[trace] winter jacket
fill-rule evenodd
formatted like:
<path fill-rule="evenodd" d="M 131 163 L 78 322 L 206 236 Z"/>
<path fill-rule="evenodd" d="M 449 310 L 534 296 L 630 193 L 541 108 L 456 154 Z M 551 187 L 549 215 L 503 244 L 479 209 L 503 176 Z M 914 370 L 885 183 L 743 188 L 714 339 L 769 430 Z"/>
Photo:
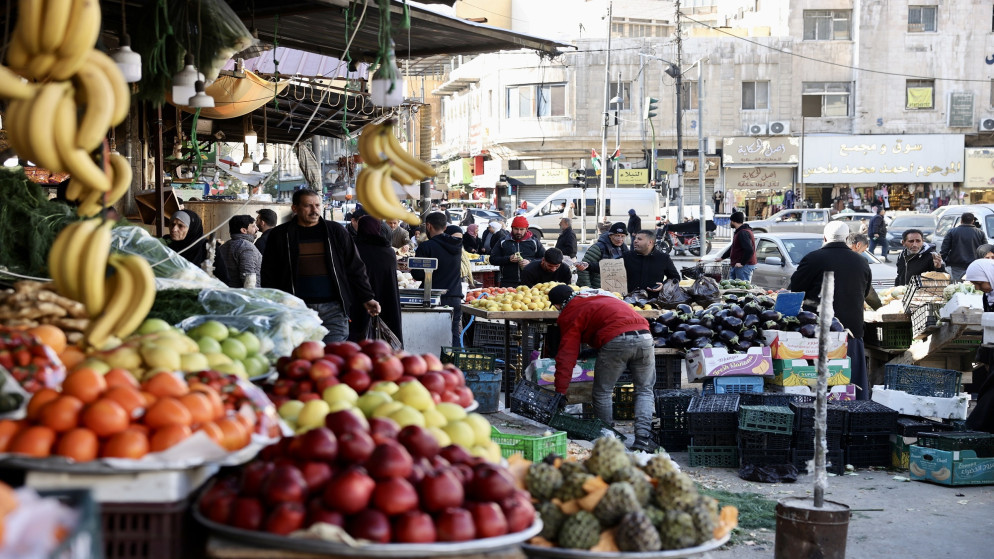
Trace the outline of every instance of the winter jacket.
<path fill-rule="evenodd" d="M 261 255 L 265 253 L 265 249 L 270 233 L 271 229 L 267 229 L 266 231 L 262 232 L 258 239 L 255 241 L 254 245 Z"/>
<path fill-rule="evenodd" d="M 232 236 L 230 240 L 221 245 L 217 252 L 218 259 L 223 260 L 227 277 L 226 282 L 229 287 L 244 288 L 244 279 L 250 274 L 255 274 L 256 278 L 255 287 L 261 286 L 261 275 L 262 255 L 253 243 L 253 235 L 239 233 Z"/>
<path fill-rule="evenodd" d="M 571 284 L 571 272 L 569 266 L 561 265 L 555 272 L 548 272 L 541 267 L 543 260 L 539 259 L 531 262 L 522 269 L 521 274 L 521 285 L 525 285 L 531 287 L 539 283 L 556 282 L 567 284 Z"/>
<path fill-rule="evenodd" d="M 925 243 L 920 251 L 916 254 L 909 253 L 907 249 L 903 250 L 897 259 L 897 275 L 895 279 L 895 286 L 904 285 L 908 284 L 911 276 L 919 276 L 926 272 L 935 271 L 944 272 L 946 267 L 942 266 L 936 268 L 933 261 L 932 254 L 936 253 L 935 247 L 929 244 Z"/>
<path fill-rule="evenodd" d="M 943 240 L 941 247 L 940 254 L 945 263 L 952 267 L 959 268 L 965 268 L 976 259 L 976 249 L 981 245 L 987 243 L 986 235 L 973 225 L 960 224 L 950 230 Z"/>
<path fill-rule="evenodd" d="M 462 297 L 461 263 L 463 250 L 461 239 L 440 233 L 419 245 L 414 256 L 421 258 L 438 258 L 437 269 L 433 271 L 432 282 L 432 289 L 446 289 L 445 296 Z M 415 269 L 410 272 L 414 279 L 423 282 L 425 278 L 425 271 Z"/>
<path fill-rule="evenodd" d="M 633 238 L 641 229 L 641 220 L 639 216 L 630 214 L 627 224 L 627 228 L 629 236 Z"/>
<path fill-rule="evenodd" d="M 833 305 L 836 316 L 842 324 L 852 332 L 854 338 L 862 339 L 864 328 L 863 316 L 864 300 L 872 288 L 872 274 L 867 261 L 863 256 L 850 249 L 845 242 L 828 242 L 822 248 L 805 255 L 790 279 L 789 292 L 805 292 L 805 305 L 812 310 L 810 305 L 819 303 L 824 271 L 834 271 L 834 301 Z"/>
<path fill-rule="evenodd" d="M 561 333 L 559 350 L 556 357 L 555 387 L 557 392 L 565 394 L 569 385 L 582 342 L 599 349 L 619 335 L 630 331 L 649 330 L 648 322 L 629 305 L 616 297 L 605 292 L 597 292 L 587 291 L 576 294 L 563 308 L 557 320 Z"/>
<path fill-rule="evenodd" d="M 563 254 L 575 259 L 577 254 L 577 237 L 571 226 L 567 228 L 561 231 L 557 239 L 555 247 L 563 252 Z"/>
<path fill-rule="evenodd" d="M 486 254 L 492 254 L 494 248 L 504 240 L 510 238 L 510 234 L 504 229 L 499 230 L 495 233 L 492 233 L 488 227 L 483 233 L 481 237 L 481 253 Z"/>
<path fill-rule="evenodd" d="M 681 279 L 680 275 L 669 256 L 654 250 L 647 255 L 642 255 L 634 251 L 626 252 L 622 258 L 625 264 L 627 279 L 628 293 L 654 286 L 665 279 Z"/>
<path fill-rule="evenodd" d="M 369 283 L 364 263 L 356 252 L 355 245 L 345 227 L 335 222 L 322 219 L 315 227 L 322 227 L 327 235 L 327 249 L 325 255 L 328 267 L 332 274 L 329 278 L 336 286 L 339 301 L 345 313 L 349 313 L 353 299 L 363 304 L 375 298 Z M 266 251 L 263 255 L 261 274 L 261 287 L 279 289 L 292 294 L 296 294 L 295 284 L 299 252 L 298 240 L 302 227 L 293 220 L 273 228 L 266 244 Z"/>
<path fill-rule="evenodd" d="M 480 253 L 482 248 L 482 240 L 477 236 L 469 235 L 468 233 L 463 235 L 462 241 L 464 250 L 475 255 Z"/>
<path fill-rule="evenodd" d="M 402 323 L 398 284 L 396 280 L 397 270 L 396 254 L 386 239 L 380 235 L 369 235 L 359 234 L 355 244 L 357 253 L 363 261 L 367 269 L 370 285 L 381 308 L 379 316 L 399 340 L 403 341 Z M 353 301 L 349 331 L 349 339 L 356 342 L 366 339 L 371 317 L 358 301 Z"/>
<path fill-rule="evenodd" d="M 620 247 L 616 247 L 611 243 L 609 233 L 603 233 L 594 244 L 591 245 L 586 252 L 582 262 L 587 262 L 589 266 L 586 270 L 578 271 L 578 276 L 577 283 L 581 286 L 589 286 L 595 288 L 600 288 L 601 284 L 599 262 L 603 259 L 614 259 L 621 258 L 629 251 L 629 247 L 623 243 Z"/>
<path fill-rule="evenodd" d="M 408 231 L 399 225 L 397 228 L 392 231 L 390 235 L 392 248 L 397 249 L 403 248 L 411 243 L 410 235 Z"/>
<path fill-rule="evenodd" d="M 519 263 L 510 261 L 512 255 L 520 253 L 522 259 L 531 261 L 541 259 L 545 254 L 545 247 L 529 232 L 525 233 L 521 241 L 516 241 L 512 238 L 505 239 L 495 248 L 491 250 L 490 264 L 500 266 L 502 287 L 515 287 L 521 284 L 521 279 Z"/>
<path fill-rule="evenodd" d="M 747 265 L 757 265 L 757 260 L 755 247 L 756 245 L 754 235 L 751 227 L 747 224 L 743 224 L 734 231 L 730 253 L 729 260 L 732 265 L 738 264 Z"/>
<path fill-rule="evenodd" d="M 887 231 L 886 222 L 884 216 L 877 214 L 870 221 L 868 227 L 868 232 L 871 237 L 878 237 L 885 236 Z"/>

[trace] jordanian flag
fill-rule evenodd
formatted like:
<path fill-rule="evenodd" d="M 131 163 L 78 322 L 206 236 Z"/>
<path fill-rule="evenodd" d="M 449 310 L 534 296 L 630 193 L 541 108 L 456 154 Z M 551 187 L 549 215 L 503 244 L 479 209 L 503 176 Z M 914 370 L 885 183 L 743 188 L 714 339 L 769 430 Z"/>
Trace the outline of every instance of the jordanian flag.
<path fill-rule="evenodd" d="M 600 158 L 596 150 L 592 148 L 591 151 L 591 162 L 593 167 L 595 171 L 600 171 L 601 166 L 600 162 Z"/>

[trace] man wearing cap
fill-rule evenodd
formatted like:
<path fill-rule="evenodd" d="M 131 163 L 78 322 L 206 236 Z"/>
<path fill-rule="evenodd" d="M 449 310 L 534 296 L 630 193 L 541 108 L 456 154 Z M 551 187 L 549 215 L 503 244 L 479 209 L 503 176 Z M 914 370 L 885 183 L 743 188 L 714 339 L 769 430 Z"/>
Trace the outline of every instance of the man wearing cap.
<path fill-rule="evenodd" d="M 549 291 L 549 302 L 561 311 L 557 321 L 561 334 L 559 349 L 556 357 L 555 390 L 566 395 L 582 342 L 598 350 L 592 393 L 595 416 L 609 424 L 613 424 L 612 399 L 615 384 L 622 373 L 627 369 L 632 376 L 635 387 L 635 441 L 631 449 L 652 453 L 658 448 L 652 433 L 652 420 L 655 410 L 653 391 L 656 376 L 653 343 L 647 320 L 638 314 L 631 306 L 609 293 L 599 290 L 574 291 L 569 285 L 559 285 Z"/>
<path fill-rule="evenodd" d="M 266 241 L 268 241 L 269 233 L 278 223 L 278 217 L 275 211 L 267 208 L 264 208 L 257 211 L 257 217 L 255 221 L 256 227 L 261 234 L 256 240 L 254 244 L 261 255 L 265 252 Z"/>
<path fill-rule="evenodd" d="M 857 399 L 864 400 L 870 399 L 866 360 L 863 341 L 864 324 L 863 317 L 864 301 L 872 288 L 872 274 L 867 260 L 860 254 L 850 249 L 846 243 L 850 231 L 846 222 L 834 221 L 825 226 L 823 247 L 805 255 L 790 279 L 789 291 L 805 293 L 804 307 L 815 312 L 819 303 L 824 271 L 834 271 L 834 287 L 833 308 L 836 317 L 849 332 L 847 354 L 851 361 L 852 382 L 857 385 Z"/>
<path fill-rule="evenodd" d="M 633 248 L 622 257 L 625 265 L 627 279 L 628 293 L 641 289 L 656 292 L 662 290 L 662 281 L 672 279 L 681 280 L 680 274 L 669 256 L 655 249 L 655 232 L 647 230 L 641 230 L 636 233 Z"/>
<path fill-rule="evenodd" d="M 517 216 L 511 222 L 511 238 L 503 240 L 492 249 L 490 260 L 490 264 L 500 266 L 501 278 L 500 287 L 515 287 L 522 284 L 520 271 L 532 261 L 544 256 L 546 250 L 539 241 L 533 237 L 528 228 L 529 224 L 525 216 Z"/>
<path fill-rule="evenodd" d="M 966 267 L 975 259 L 977 248 L 987 242 L 986 235 L 974 225 L 975 217 L 973 213 L 967 212 L 962 214 L 959 225 L 950 229 L 943 241 L 939 252 L 943 261 L 949 265 L 952 282 L 959 283 L 965 272 Z"/>
<path fill-rule="evenodd" d="M 553 282 L 557 282 L 567 284 L 571 283 L 571 273 L 569 268 L 562 266 L 563 258 L 563 252 L 556 248 L 549 248 L 542 259 L 530 263 L 521 270 L 521 284 L 530 287 L 540 283 Z"/>
<path fill-rule="evenodd" d="M 757 262 L 755 246 L 755 239 L 751 227 L 745 223 L 745 218 L 743 212 L 737 211 L 730 214 L 730 225 L 734 230 L 729 258 L 731 268 L 729 275 L 731 279 L 750 281 Z"/>
<path fill-rule="evenodd" d="M 600 288 L 601 284 L 599 261 L 606 259 L 619 259 L 630 250 L 625 243 L 627 236 L 627 229 L 625 223 L 617 222 L 610 226 L 608 230 L 599 237 L 597 241 L 588 248 L 581 263 L 577 266 L 578 274 L 577 285 Z"/>

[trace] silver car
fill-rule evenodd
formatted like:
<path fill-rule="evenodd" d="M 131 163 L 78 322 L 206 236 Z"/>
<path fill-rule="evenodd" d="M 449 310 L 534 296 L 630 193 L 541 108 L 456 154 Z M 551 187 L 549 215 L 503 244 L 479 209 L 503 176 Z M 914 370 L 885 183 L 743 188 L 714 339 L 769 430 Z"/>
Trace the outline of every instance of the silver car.
<path fill-rule="evenodd" d="M 757 264 L 751 280 L 753 284 L 764 289 L 773 290 L 786 289 L 789 285 L 791 277 L 802 259 L 809 253 L 823 246 L 823 236 L 818 234 L 802 233 L 755 233 Z M 872 274 L 872 284 L 875 289 L 882 289 L 892 287 L 896 276 L 896 268 L 884 264 L 868 252 L 861 253 L 869 264 Z M 715 255 L 706 257 L 701 261 L 706 262 L 729 258 L 730 244 Z"/>
<path fill-rule="evenodd" d="M 789 209 L 778 212 L 763 220 L 756 220 L 747 222 L 756 233 L 779 233 L 792 232 L 821 233 L 830 220 L 830 211 L 826 209 L 819 209 Z"/>

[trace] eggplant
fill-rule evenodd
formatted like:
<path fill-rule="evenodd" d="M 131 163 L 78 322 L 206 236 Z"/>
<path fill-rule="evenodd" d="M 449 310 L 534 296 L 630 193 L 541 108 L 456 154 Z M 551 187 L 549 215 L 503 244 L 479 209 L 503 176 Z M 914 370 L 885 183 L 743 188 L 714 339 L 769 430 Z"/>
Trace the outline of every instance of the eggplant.
<path fill-rule="evenodd" d="M 747 314 L 743 320 L 743 328 L 752 328 L 758 325 L 760 321 L 756 314 Z"/>
<path fill-rule="evenodd" d="M 701 320 L 701 325 L 706 327 L 710 329 L 714 329 L 715 320 L 712 315 L 704 315 Z"/>
<path fill-rule="evenodd" d="M 665 325 L 670 328 L 675 328 L 676 323 L 678 320 L 678 316 L 676 312 L 672 311 L 667 311 L 660 315 L 660 316 L 657 320 Z"/>
<path fill-rule="evenodd" d="M 844 332 L 845 328 L 842 324 L 837 318 L 838 317 L 833 317 L 833 320 L 829 330 L 832 332 Z"/>
<path fill-rule="evenodd" d="M 726 294 L 721 298 L 727 303 L 735 303 L 739 301 L 739 297 L 737 295 L 733 294 Z"/>
<path fill-rule="evenodd" d="M 753 348 L 752 342 L 746 341 L 740 341 L 734 346 L 736 350 L 743 352 L 747 352 L 752 346 Z"/>
<path fill-rule="evenodd" d="M 723 342 L 719 340 L 713 340 L 712 343 L 711 347 L 715 349 L 726 349 L 727 351 L 727 347 L 724 342 Z"/>
<path fill-rule="evenodd" d="M 701 325 L 692 325 L 687 331 L 688 337 L 692 339 L 698 339 L 704 337 L 709 338 L 714 335 L 711 329 Z"/>
<path fill-rule="evenodd" d="M 728 316 L 724 318 L 723 323 L 726 328 L 734 331 L 738 331 L 743 325 L 743 321 L 739 318 L 732 316 Z"/>
<path fill-rule="evenodd" d="M 723 330 L 718 334 L 717 338 L 721 341 L 730 346 L 737 344 L 739 340 L 737 335 L 735 331 L 729 330 Z"/>
<path fill-rule="evenodd" d="M 679 324 L 678 324 L 675 330 L 673 331 L 678 332 L 687 332 L 692 325 L 691 325 L 684 322 Z"/>
<path fill-rule="evenodd" d="M 677 331 L 672 334 L 668 339 L 669 345 L 671 347 L 681 348 L 685 348 L 690 341 L 688 337 L 686 332 L 682 331 Z"/>
<path fill-rule="evenodd" d="M 676 308 L 677 311 L 684 314 L 690 314 L 694 311 L 693 310 L 691 306 L 687 304 L 678 304 Z"/>
<path fill-rule="evenodd" d="M 767 309 L 772 309 L 775 307 L 776 303 L 774 299 L 770 297 L 766 296 L 759 296 L 756 300 L 761 306 Z"/>
<path fill-rule="evenodd" d="M 657 348 L 663 348 L 668 347 L 667 343 L 668 341 L 667 337 L 659 337 L 654 340 L 654 347 Z"/>
<path fill-rule="evenodd" d="M 722 319 L 727 316 L 729 315 L 729 309 L 725 308 L 720 309 L 722 310 L 717 311 L 714 315 L 716 319 Z"/>
<path fill-rule="evenodd" d="M 706 311 L 710 311 L 712 314 L 724 308 L 723 304 L 719 302 L 715 302 L 717 303 L 713 303 L 707 307 Z"/>
<path fill-rule="evenodd" d="M 703 308 L 696 311 L 695 310 L 694 317 L 697 318 L 701 318 L 707 311 Z"/>
<path fill-rule="evenodd" d="M 774 321 L 767 321 L 762 324 L 761 329 L 766 330 L 777 330 L 778 328 L 778 323 Z"/>
<path fill-rule="evenodd" d="M 799 327 L 798 331 L 803 337 L 808 338 L 815 338 L 817 335 L 817 329 L 816 325 L 812 324 L 804 324 Z"/>
<path fill-rule="evenodd" d="M 739 319 L 743 319 L 746 313 L 739 305 L 734 305 L 734 304 L 729 307 L 729 314 Z"/>
<path fill-rule="evenodd" d="M 764 309 L 759 305 L 754 302 L 749 302 L 742 306 L 747 315 L 760 315 Z"/>
<path fill-rule="evenodd" d="M 771 309 L 766 309 L 759 314 L 760 320 L 764 321 L 777 321 L 781 320 L 782 316 L 779 312 Z"/>
<path fill-rule="evenodd" d="M 692 326 L 700 325 L 702 323 L 701 319 L 697 318 L 687 318 L 686 323 Z"/>
<path fill-rule="evenodd" d="M 814 312 L 801 310 L 796 317 L 801 325 L 812 324 L 816 324 L 818 317 Z"/>
<path fill-rule="evenodd" d="M 654 321 L 651 325 L 651 331 L 653 336 L 657 337 L 665 335 L 668 331 L 668 327 L 662 323 Z"/>
<path fill-rule="evenodd" d="M 696 339 L 691 343 L 689 347 L 696 349 L 701 349 L 713 346 L 709 337 L 701 337 Z"/>
<path fill-rule="evenodd" d="M 755 341 L 758 337 L 758 331 L 753 329 L 746 328 L 742 330 L 739 334 L 740 339 L 750 341 Z"/>

